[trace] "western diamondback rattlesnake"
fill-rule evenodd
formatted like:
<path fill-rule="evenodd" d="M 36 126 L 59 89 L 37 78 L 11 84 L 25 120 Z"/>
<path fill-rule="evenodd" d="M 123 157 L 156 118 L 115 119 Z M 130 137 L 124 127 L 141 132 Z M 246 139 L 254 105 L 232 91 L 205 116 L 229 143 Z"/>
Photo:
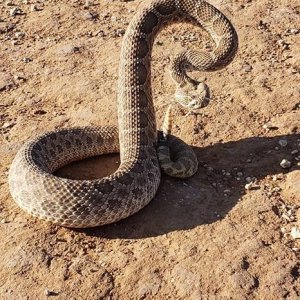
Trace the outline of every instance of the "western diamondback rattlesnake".
<path fill-rule="evenodd" d="M 207 30 L 217 45 L 211 53 L 187 50 L 176 56 L 171 66 L 172 77 L 177 83 L 176 95 L 178 102 L 191 109 L 199 109 L 207 104 L 207 97 L 199 97 L 198 92 L 203 93 L 203 84 L 199 84 L 188 77 L 183 66 L 190 65 L 201 70 L 214 70 L 227 64 L 233 59 L 238 43 L 236 32 L 226 17 L 213 6 L 203 0 L 155 0 L 145 5 L 133 18 L 125 34 L 121 54 L 118 93 L 118 127 L 94 127 L 63 129 L 47 133 L 29 141 L 20 149 L 12 163 L 9 173 L 9 182 L 11 194 L 18 205 L 32 215 L 68 227 L 93 227 L 117 221 L 135 213 L 149 203 L 157 191 L 160 181 L 160 172 L 159 159 L 166 173 L 180 177 L 193 175 L 197 169 L 197 160 L 191 149 L 181 141 L 175 138 L 170 138 L 170 146 L 173 153 L 173 163 L 171 160 L 165 135 L 160 133 L 157 158 L 157 131 L 151 92 L 150 73 L 151 54 L 154 37 L 164 23 L 171 22 L 176 18 L 188 19 Z M 52 174 L 57 169 L 73 161 L 101 154 L 120 151 L 121 164 L 115 173 L 105 178 L 93 180 L 74 180 L 58 177 Z"/>

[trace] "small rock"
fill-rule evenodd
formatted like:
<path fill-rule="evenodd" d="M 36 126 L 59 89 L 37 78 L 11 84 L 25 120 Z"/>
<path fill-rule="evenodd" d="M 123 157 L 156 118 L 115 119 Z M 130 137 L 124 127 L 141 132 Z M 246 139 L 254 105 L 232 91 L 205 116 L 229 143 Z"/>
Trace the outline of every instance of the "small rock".
<path fill-rule="evenodd" d="M 286 43 L 287 42 L 282 39 L 279 39 L 277 42 L 277 44 L 283 48 L 284 50 L 287 49 L 288 49 L 289 45 Z"/>
<path fill-rule="evenodd" d="M 252 182 L 252 177 L 246 177 L 245 179 L 248 183 Z"/>
<path fill-rule="evenodd" d="M 104 31 L 102 30 L 97 31 L 95 34 L 94 32 L 94 36 L 104 37 L 106 35 Z"/>
<path fill-rule="evenodd" d="M 264 129 L 269 130 L 278 130 L 278 127 L 276 126 L 274 126 L 270 124 L 264 124 L 263 127 Z"/>
<path fill-rule="evenodd" d="M 277 193 L 281 191 L 281 188 L 279 187 L 275 187 L 272 189 L 272 193 L 273 192 Z"/>
<path fill-rule="evenodd" d="M 245 187 L 246 190 L 255 190 L 260 189 L 260 186 L 255 184 L 252 182 L 251 182 L 245 185 Z"/>
<path fill-rule="evenodd" d="M 84 9 L 88 9 L 90 7 L 91 3 L 91 1 L 90 0 L 86 0 L 84 5 Z"/>
<path fill-rule="evenodd" d="M 14 76 L 14 80 L 18 81 L 16 80 L 25 81 L 26 81 L 26 79 L 23 75 L 19 75 L 17 74 L 15 75 Z"/>
<path fill-rule="evenodd" d="M 252 66 L 248 64 L 244 64 L 246 65 L 243 65 L 243 71 L 246 72 L 251 72 L 253 68 L 252 67 Z"/>
<path fill-rule="evenodd" d="M 291 235 L 293 239 L 299 239 L 300 237 L 300 230 L 296 227 L 292 227 L 291 231 Z"/>
<path fill-rule="evenodd" d="M 2 126 L 3 129 L 6 129 L 14 126 L 16 124 L 12 122 L 5 122 Z"/>
<path fill-rule="evenodd" d="M 280 162 L 280 166 L 285 169 L 290 168 L 292 164 L 291 162 L 286 159 L 284 159 Z"/>
<path fill-rule="evenodd" d="M 98 14 L 91 12 L 88 11 L 84 13 L 83 16 L 84 19 L 89 20 L 91 21 L 96 19 L 98 16 Z"/>
<path fill-rule="evenodd" d="M 18 45 L 20 43 L 16 40 L 12 40 L 11 43 L 13 46 Z"/>
<path fill-rule="evenodd" d="M 15 35 L 16 38 L 23 38 L 25 35 L 25 33 L 21 32 L 16 32 Z"/>
<path fill-rule="evenodd" d="M 122 36 L 125 34 L 125 29 L 117 29 L 116 32 L 117 36 L 121 37 Z"/>
<path fill-rule="evenodd" d="M 56 292 L 46 289 L 44 292 L 45 296 L 49 297 L 50 296 L 56 296 L 60 293 Z"/>
<path fill-rule="evenodd" d="M 272 179 L 273 181 L 282 180 L 283 178 L 282 174 L 278 174 L 273 176 L 272 175 Z"/>
<path fill-rule="evenodd" d="M 15 7 L 11 9 L 9 13 L 11 17 L 12 16 L 21 15 L 23 14 L 23 12 L 19 7 Z"/>
<path fill-rule="evenodd" d="M 298 34 L 300 31 L 297 29 L 293 29 L 295 28 L 289 30 L 291 34 Z"/>
<path fill-rule="evenodd" d="M 33 3 L 30 7 L 30 11 L 33 12 L 38 11 L 38 7 L 34 4 Z"/>
<path fill-rule="evenodd" d="M 283 139 L 282 140 L 278 140 L 280 141 L 278 142 L 281 147 L 286 147 L 288 143 L 287 140 Z"/>
<path fill-rule="evenodd" d="M 65 45 L 58 49 L 58 53 L 61 55 L 72 54 L 76 53 L 80 53 L 80 49 L 81 50 L 79 46 L 76 46 L 72 44 L 68 44 L 66 45 Z"/>
<path fill-rule="evenodd" d="M 294 155 L 298 154 L 299 151 L 296 149 L 292 151 L 291 154 Z"/>
<path fill-rule="evenodd" d="M 26 57 L 22 59 L 23 62 L 28 63 L 32 61 L 32 59 L 27 57 Z"/>

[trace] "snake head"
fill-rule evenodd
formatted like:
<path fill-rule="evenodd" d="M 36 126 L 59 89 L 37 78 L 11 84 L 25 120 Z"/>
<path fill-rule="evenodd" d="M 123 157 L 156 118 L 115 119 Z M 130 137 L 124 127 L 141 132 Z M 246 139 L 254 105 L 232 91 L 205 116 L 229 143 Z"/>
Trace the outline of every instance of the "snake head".
<path fill-rule="evenodd" d="M 205 83 L 201 82 L 187 82 L 182 85 L 178 86 L 175 93 L 175 101 L 177 102 L 184 107 L 187 108 L 192 111 L 197 110 L 204 107 L 208 105 L 210 100 L 209 95 L 209 91 L 208 87 Z"/>

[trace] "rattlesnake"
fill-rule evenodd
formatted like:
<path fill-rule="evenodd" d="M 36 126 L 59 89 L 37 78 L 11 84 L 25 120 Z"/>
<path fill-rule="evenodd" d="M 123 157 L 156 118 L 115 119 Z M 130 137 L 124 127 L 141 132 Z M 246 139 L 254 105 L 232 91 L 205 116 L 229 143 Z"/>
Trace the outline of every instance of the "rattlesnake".
<path fill-rule="evenodd" d="M 177 55 L 171 66 L 172 77 L 177 83 L 176 95 L 178 102 L 190 109 L 197 109 L 207 105 L 207 97 L 198 96 L 199 91 L 203 94 L 204 85 L 191 79 L 186 73 L 184 66 L 189 65 L 201 70 L 214 70 L 226 65 L 232 60 L 237 49 L 238 41 L 235 30 L 227 18 L 211 4 L 201 0 L 155 0 L 146 4 L 136 13 L 125 34 L 121 51 L 118 93 L 118 127 L 93 127 L 62 129 L 44 134 L 26 142 L 16 155 L 9 170 L 9 183 L 11 194 L 18 205 L 32 215 L 67 227 L 91 227 L 111 223 L 129 216 L 143 208 L 154 197 L 159 185 L 161 173 L 159 159 L 167 173 L 180 177 L 193 175 L 197 169 L 197 159 L 190 148 L 177 138 L 171 137 L 168 142 L 166 134 L 160 132 L 158 147 L 159 151 L 157 156 L 157 139 L 156 123 L 152 99 L 150 77 L 150 67 L 152 47 L 155 36 L 164 24 L 172 22 L 176 18 L 189 20 L 204 28 L 212 37 L 216 45 L 212 52 L 186 51 Z M 53 175 L 54 171 L 70 162 L 101 154 L 111 153 L 120 151 L 121 164 L 116 172 L 102 179 L 88 180 L 75 180 L 63 178 Z M 172 161 L 169 155 L 169 146 L 171 147 Z"/>

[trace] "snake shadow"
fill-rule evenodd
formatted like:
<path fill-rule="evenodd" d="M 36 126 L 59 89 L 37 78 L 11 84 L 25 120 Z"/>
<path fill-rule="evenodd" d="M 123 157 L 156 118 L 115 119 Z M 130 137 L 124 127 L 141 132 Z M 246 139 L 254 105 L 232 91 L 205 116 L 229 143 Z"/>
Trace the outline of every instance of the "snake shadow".
<path fill-rule="evenodd" d="M 112 239 L 116 238 L 137 239 L 162 235 L 175 231 L 192 229 L 198 226 L 215 222 L 225 217 L 228 212 L 235 206 L 245 192 L 246 177 L 254 177 L 258 180 L 265 178 L 266 176 L 290 171 L 294 169 L 299 169 L 296 164 L 290 169 L 285 170 L 278 164 L 285 158 L 295 162 L 295 157 L 290 152 L 296 149 L 299 142 L 300 134 L 291 134 L 272 137 L 252 137 L 230 142 L 218 143 L 201 148 L 197 147 L 194 148 L 200 163 L 198 172 L 191 178 L 184 180 L 175 179 L 163 175 L 160 186 L 155 198 L 143 209 L 130 217 L 116 223 L 96 228 L 75 230 L 82 232 L 89 236 L 97 236 Z M 288 143 L 286 147 L 280 147 L 279 143 L 280 139 L 286 139 Z M 102 164 L 100 159 L 97 163 Z"/>

